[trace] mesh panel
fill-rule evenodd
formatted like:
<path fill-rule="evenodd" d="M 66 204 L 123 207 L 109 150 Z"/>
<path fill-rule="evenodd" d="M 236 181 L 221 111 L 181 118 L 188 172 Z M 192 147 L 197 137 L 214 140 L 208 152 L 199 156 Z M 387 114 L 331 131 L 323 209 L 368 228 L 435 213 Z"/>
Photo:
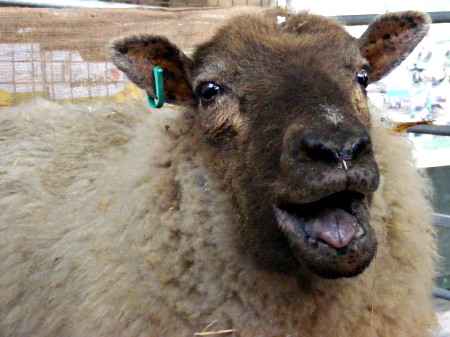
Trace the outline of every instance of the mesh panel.
<path fill-rule="evenodd" d="M 253 6 L 268 7 L 270 2 L 269 0 L 105 0 L 106 2 L 125 3 L 130 3 L 134 4 L 155 6 L 170 7 L 184 6 L 185 7 L 206 7 L 219 6 L 223 7 L 232 6 Z"/>
<path fill-rule="evenodd" d="M 187 53 L 192 52 L 194 46 L 208 39 L 221 24 L 232 16 L 243 13 L 261 11 L 259 7 L 234 7 L 225 9 L 220 8 L 196 9 L 85 9 L 43 9 L 1 8 L 0 13 L 0 105 L 12 105 L 36 96 L 41 96 L 54 100 L 76 100 L 94 98 L 126 95 L 136 93 L 125 77 L 109 60 L 106 48 L 109 41 L 120 36 L 142 32 L 167 36 Z"/>

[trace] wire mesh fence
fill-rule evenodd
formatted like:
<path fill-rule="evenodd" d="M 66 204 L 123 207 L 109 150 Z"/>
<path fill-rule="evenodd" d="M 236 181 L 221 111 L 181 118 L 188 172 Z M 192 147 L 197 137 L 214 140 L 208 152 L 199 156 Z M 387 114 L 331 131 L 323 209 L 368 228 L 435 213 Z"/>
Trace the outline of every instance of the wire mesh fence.
<path fill-rule="evenodd" d="M 183 7 L 211 7 L 218 6 L 222 7 L 239 6 L 250 6 L 269 7 L 270 3 L 270 0 L 112 0 L 107 2 L 125 3 L 129 3 L 133 4 L 153 6 L 172 7 L 182 6 Z"/>
<path fill-rule="evenodd" d="M 126 87 L 127 82 L 123 74 L 117 70 L 110 62 L 85 61 L 78 51 L 62 50 L 42 50 L 39 43 L 15 43 L 13 44 L 0 44 L 0 67 L 2 74 L 0 78 L 0 89 L 4 91 L 3 97 L 8 93 L 12 94 L 9 100 L 4 98 L 3 103 L 12 103 L 22 97 L 38 95 L 51 99 L 73 99 L 115 95 Z"/>
<path fill-rule="evenodd" d="M 111 9 L 86 10 L 82 9 L 56 9 L 0 8 L 0 105 L 13 105 L 37 96 L 53 100 L 74 100 L 114 96 L 128 91 L 130 85 L 125 76 L 110 62 L 107 50 L 109 41 L 120 36 L 142 32 L 169 37 L 187 53 L 191 52 L 194 46 L 204 41 L 212 35 L 216 27 L 232 16 L 242 13 L 260 11 L 260 8 L 238 7 L 225 9 L 219 8 L 181 10 L 177 9 L 129 9 L 125 10 Z"/>

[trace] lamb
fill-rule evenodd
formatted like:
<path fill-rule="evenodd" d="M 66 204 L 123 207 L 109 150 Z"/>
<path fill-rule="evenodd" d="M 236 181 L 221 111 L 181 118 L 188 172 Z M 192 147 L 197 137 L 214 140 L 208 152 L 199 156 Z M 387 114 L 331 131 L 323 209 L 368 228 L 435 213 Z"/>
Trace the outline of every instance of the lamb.
<path fill-rule="evenodd" d="M 163 69 L 166 101 L 179 106 L 149 112 L 140 101 L 120 106 L 109 103 L 78 105 L 39 101 L 2 112 L 1 117 L 0 327 L 0 336 L 119 336 L 174 337 L 200 335 L 253 337 L 316 337 L 320 336 L 409 337 L 428 336 L 435 321 L 430 296 L 433 285 L 435 246 L 431 228 L 428 181 L 413 168 L 410 145 L 401 137 L 390 133 L 376 112 L 370 111 L 365 88 L 394 69 L 426 34 L 431 20 L 425 14 L 412 11 L 381 15 L 358 40 L 350 36 L 338 21 L 304 12 L 287 16 L 285 23 L 277 23 L 273 13 L 241 16 L 233 19 L 209 41 L 199 46 L 191 59 L 163 36 L 137 35 L 115 40 L 110 47 L 114 63 L 151 97 L 155 98 L 153 71 L 156 65 Z"/>

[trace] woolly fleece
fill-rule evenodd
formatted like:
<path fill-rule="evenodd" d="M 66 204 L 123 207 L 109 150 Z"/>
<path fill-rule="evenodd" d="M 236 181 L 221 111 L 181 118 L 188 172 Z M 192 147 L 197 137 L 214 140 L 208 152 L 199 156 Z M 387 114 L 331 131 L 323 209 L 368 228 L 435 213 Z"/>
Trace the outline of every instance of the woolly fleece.
<path fill-rule="evenodd" d="M 435 248 L 430 226 L 430 209 L 426 199 L 428 182 L 417 173 L 412 164 L 410 145 L 402 137 L 390 134 L 375 115 L 371 135 L 381 173 L 381 184 L 374 197 L 371 212 L 374 218 L 384 222 L 373 221 L 379 244 L 377 256 L 368 269 L 357 278 L 326 280 L 318 277 L 302 280 L 261 270 L 235 249 L 236 213 L 219 181 L 215 180 L 203 159 L 205 150 L 188 113 L 181 109 L 167 108 L 150 113 L 142 102 L 130 102 L 119 106 L 109 103 L 60 104 L 40 100 L 2 110 L 0 116 L 0 334 L 5 337 L 26 336 L 95 336 L 188 337 L 215 322 L 208 330 L 235 329 L 235 333 L 224 336 L 259 337 L 298 336 L 424 337 L 435 322 L 430 299 Z"/>

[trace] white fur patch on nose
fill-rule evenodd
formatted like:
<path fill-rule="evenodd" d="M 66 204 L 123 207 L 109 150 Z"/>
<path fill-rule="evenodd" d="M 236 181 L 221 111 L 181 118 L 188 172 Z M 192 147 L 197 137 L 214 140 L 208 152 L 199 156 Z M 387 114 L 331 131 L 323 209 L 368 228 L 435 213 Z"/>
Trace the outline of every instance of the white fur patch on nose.
<path fill-rule="evenodd" d="M 338 108 L 330 106 L 327 106 L 323 105 L 322 108 L 324 108 L 325 112 L 325 118 L 334 125 L 336 126 L 342 122 L 344 118 L 342 114 L 340 112 Z"/>

